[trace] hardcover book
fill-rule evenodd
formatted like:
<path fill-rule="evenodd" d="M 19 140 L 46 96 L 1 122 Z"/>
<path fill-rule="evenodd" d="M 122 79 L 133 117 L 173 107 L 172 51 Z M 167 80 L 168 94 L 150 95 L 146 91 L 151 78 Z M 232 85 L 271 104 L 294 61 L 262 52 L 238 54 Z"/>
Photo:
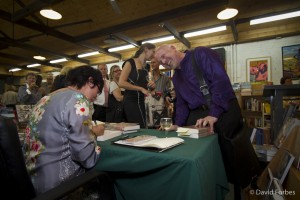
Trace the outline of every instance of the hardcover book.
<path fill-rule="evenodd" d="M 103 135 L 101 136 L 97 136 L 97 141 L 105 141 L 121 135 L 122 135 L 122 131 L 116 130 L 105 130 Z"/>
<path fill-rule="evenodd" d="M 194 126 L 189 126 L 187 127 L 179 127 L 176 132 L 178 133 L 178 136 L 185 137 L 196 138 L 196 139 L 210 135 L 211 135 L 211 134 L 208 129 L 209 128 L 197 128 Z"/>
<path fill-rule="evenodd" d="M 160 152 L 162 152 L 166 150 L 181 144 L 185 142 L 184 141 L 182 138 L 175 137 L 163 138 L 159 138 L 155 136 L 147 135 L 140 135 L 130 138 L 126 139 L 122 139 L 114 142 L 114 144 L 115 144 L 134 147 L 143 149 L 152 150 Z"/>

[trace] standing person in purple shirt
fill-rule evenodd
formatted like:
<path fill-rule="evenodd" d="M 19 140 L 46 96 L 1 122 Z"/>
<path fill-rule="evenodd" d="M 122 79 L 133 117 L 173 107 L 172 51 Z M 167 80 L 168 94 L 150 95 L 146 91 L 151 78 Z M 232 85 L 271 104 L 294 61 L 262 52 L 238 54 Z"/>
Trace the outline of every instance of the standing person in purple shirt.
<path fill-rule="evenodd" d="M 232 176 L 230 159 L 227 159 L 226 150 L 223 144 L 224 140 L 224 136 L 230 138 L 240 132 L 242 121 L 241 111 L 229 78 L 224 68 L 224 65 L 215 51 L 205 47 L 198 47 L 191 51 L 190 50 L 183 52 L 178 51 L 174 45 L 161 45 L 156 51 L 155 56 L 164 67 L 170 69 L 174 69 L 174 74 L 172 79 L 177 97 L 176 108 L 176 117 L 174 125 L 168 130 L 175 130 L 179 127 L 190 125 L 194 125 L 197 127 L 208 127 L 210 132 L 218 134 L 218 139 L 223 157 L 224 164 L 227 176 L 230 182 L 235 184 L 235 199 L 240 199 L 240 184 L 235 182 L 236 178 Z M 200 89 L 200 84 L 194 67 L 201 68 L 202 73 L 211 97 L 209 102 Z M 193 66 L 193 55 L 195 62 L 195 66 Z"/>

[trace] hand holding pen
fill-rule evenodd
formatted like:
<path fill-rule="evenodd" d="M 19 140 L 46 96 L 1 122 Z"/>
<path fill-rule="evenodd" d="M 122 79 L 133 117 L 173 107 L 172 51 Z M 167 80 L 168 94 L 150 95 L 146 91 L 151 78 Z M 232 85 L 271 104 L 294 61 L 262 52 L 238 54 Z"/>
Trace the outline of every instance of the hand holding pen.
<path fill-rule="evenodd" d="M 97 136 L 100 136 L 104 134 L 105 127 L 104 124 L 98 124 L 96 120 L 92 121 L 94 122 L 94 126 L 93 124 L 92 129 L 93 133 Z"/>

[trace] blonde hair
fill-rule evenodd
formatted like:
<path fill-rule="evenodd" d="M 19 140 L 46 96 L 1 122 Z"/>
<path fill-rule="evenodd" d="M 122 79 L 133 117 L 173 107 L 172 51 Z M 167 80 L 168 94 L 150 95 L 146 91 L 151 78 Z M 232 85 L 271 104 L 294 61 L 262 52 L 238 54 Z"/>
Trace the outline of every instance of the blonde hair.
<path fill-rule="evenodd" d="M 110 69 L 109 77 L 111 81 L 113 81 L 113 77 L 115 68 L 119 68 L 121 67 L 117 65 L 113 65 Z"/>

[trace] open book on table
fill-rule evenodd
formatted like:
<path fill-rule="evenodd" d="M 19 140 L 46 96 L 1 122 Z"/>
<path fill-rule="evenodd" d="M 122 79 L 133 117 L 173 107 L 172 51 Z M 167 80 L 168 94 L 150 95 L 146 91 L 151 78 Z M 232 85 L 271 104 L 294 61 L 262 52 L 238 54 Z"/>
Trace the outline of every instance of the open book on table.
<path fill-rule="evenodd" d="M 197 139 L 201 137 L 204 137 L 212 134 L 210 133 L 208 128 L 197 128 L 194 126 L 188 126 L 186 127 L 178 127 L 176 132 L 178 133 L 178 136 L 185 137 L 195 138 Z"/>
<path fill-rule="evenodd" d="M 155 136 L 147 135 L 140 135 L 131 138 L 123 139 L 115 141 L 114 144 L 128 146 L 150 150 L 159 151 L 157 152 L 162 152 L 166 150 L 181 144 L 185 142 L 184 141 L 182 138 L 175 137 L 163 138 L 159 138 Z"/>

